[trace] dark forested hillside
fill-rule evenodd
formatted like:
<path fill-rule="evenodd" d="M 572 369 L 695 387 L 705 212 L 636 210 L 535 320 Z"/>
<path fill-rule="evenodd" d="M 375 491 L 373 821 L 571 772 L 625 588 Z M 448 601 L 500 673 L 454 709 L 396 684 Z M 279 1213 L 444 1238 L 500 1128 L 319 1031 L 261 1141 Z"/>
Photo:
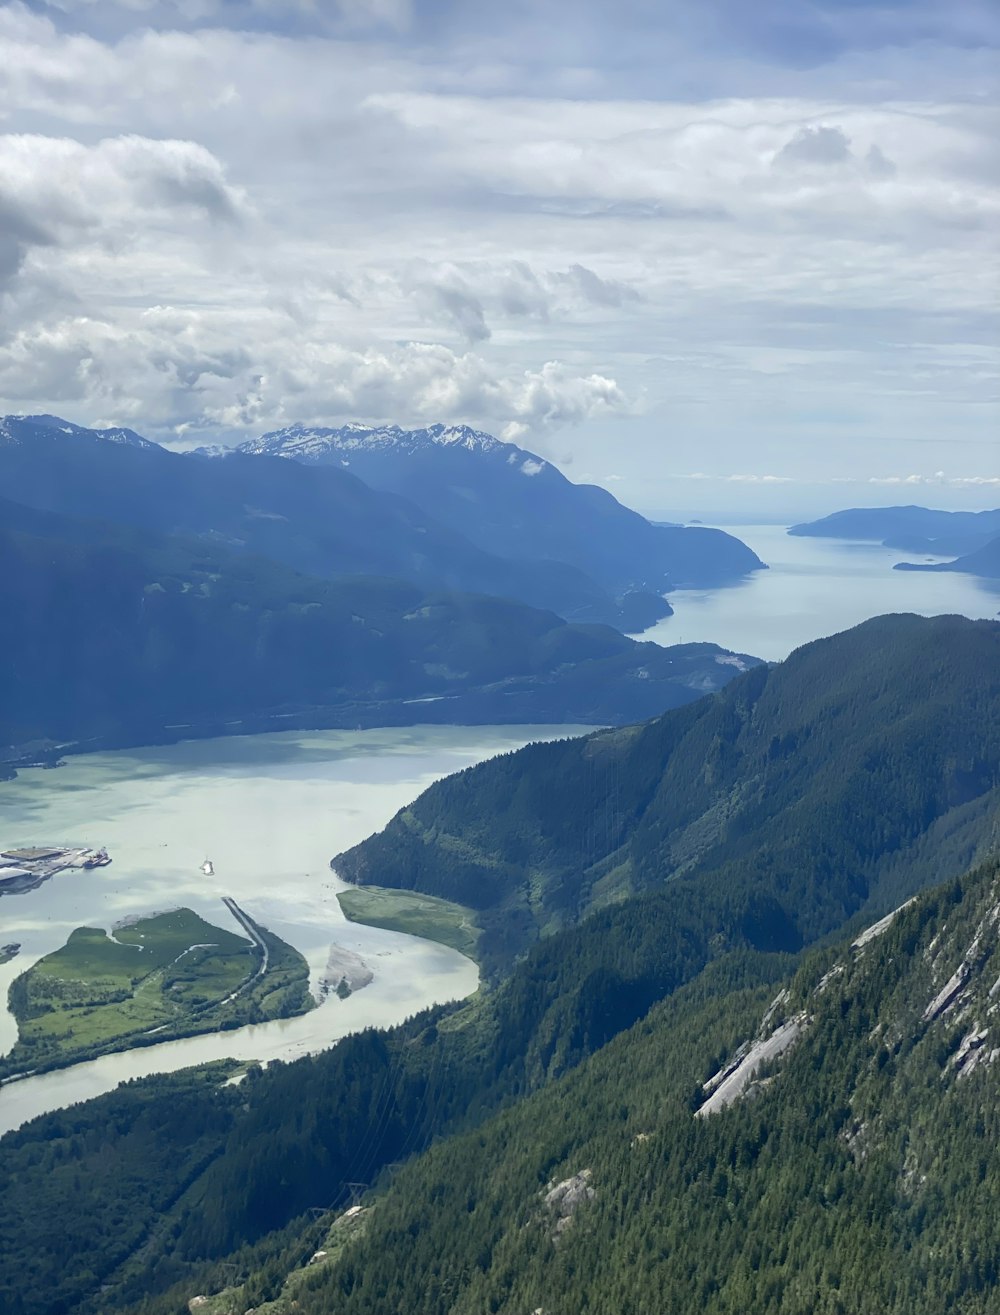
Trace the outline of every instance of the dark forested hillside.
<path fill-rule="evenodd" d="M 244 730 L 274 728 L 268 716 L 311 718 L 314 725 L 394 724 L 415 722 L 626 721 L 692 699 L 735 674 L 734 660 L 710 644 L 667 648 L 634 642 L 606 626 L 569 626 L 556 615 L 497 598 L 425 591 L 403 580 L 355 577 L 321 580 L 213 542 L 63 516 L 0 500 L 0 615 L 6 619 L 0 662 L 0 747 L 41 739 L 141 743 L 178 733 L 232 733 L 236 721 Z"/>
<path fill-rule="evenodd" d="M 793 949 L 837 926 L 864 906 L 882 907 L 942 875 L 961 872 L 995 838 L 1000 797 L 1000 624 L 952 618 L 879 617 L 849 632 L 805 646 L 775 668 L 760 667 L 734 680 L 721 694 L 641 726 L 600 733 L 576 742 L 533 746 L 441 781 L 396 816 L 384 831 L 332 861 L 347 880 L 423 890 L 476 908 L 492 969 L 526 944 L 592 909 L 672 880 L 736 901 L 760 942 Z"/>

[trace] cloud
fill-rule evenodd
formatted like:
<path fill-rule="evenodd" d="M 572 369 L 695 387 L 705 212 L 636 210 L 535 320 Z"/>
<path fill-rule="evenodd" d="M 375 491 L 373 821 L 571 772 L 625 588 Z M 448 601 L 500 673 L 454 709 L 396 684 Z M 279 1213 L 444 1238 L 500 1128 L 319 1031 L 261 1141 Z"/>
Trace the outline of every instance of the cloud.
<path fill-rule="evenodd" d="M 51 245 L 55 239 L 19 197 L 7 193 L 0 181 L 0 291 L 6 289 L 20 271 L 31 247 Z"/>
<path fill-rule="evenodd" d="M 387 419 L 473 419 L 510 435 L 579 426 L 559 452 L 607 469 L 599 444 L 615 443 L 615 469 L 634 479 L 691 450 L 708 469 L 743 471 L 747 449 L 767 453 L 765 468 L 832 478 L 880 453 L 882 469 L 912 470 L 908 445 L 920 441 L 932 468 L 953 469 L 956 444 L 991 441 L 995 430 L 995 232 L 1000 213 L 999 130 L 988 64 L 999 21 L 984 4 L 809 5 L 724 3 L 725 24 L 688 0 L 671 9 L 636 0 L 613 12 L 595 0 L 513 0 L 507 7 L 184 0 L 30 7 L 15 0 L 0 10 L 0 406 L 72 409 L 170 433 L 196 427 L 244 432 L 262 420 L 360 413 Z"/>
<path fill-rule="evenodd" d="M 778 168 L 800 169 L 803 165 L 807 168 L 829 169 L 841 166 L 852 166 L 856 174 L 867 175 L 874 180 L 884 180 L 894 177 L 897 172 L 896 164 L 889 159 L 877 143 L 872 142 L 863 156 L 859 156 L 852 148 L 851 138 L 839 126 L 807 125 L 798 129 L 774 156 L 774 165 Z"/>
<path fill-rule="evenodd" d="M 979 488 L 1000 487 L 1000 476 L 949 476 L 940 471 L 930 475 L 912 474 L 908 475 L 868 476 L 866 482 L 870 485 L 949 488 Z M 802 479 L 794 476 L 750 473 L 718 474 L 697 472 L 689 474 L 672 475 L 672 479 L 725 483 L 757 485 L 802 483 Z M 810 482 L 817 485 L 865 482 L 863 477 L 832 477 L 825 479 L 810 477 Z"/>
<path fill-rule="evenodd" d="M 241 193 L 227 184 L 223 166 L 205 147 L 191 141 L 153 140 L 132 134 L 101 140 L 90 146 L 68 138 L 33 134 L 0 134 L 0 201 L 5 227 L 28 246 L 66 242 L 78 235 L 133 227 L 138 223 L 170 228 L 178 223 L 178 213 L 231 223 L 238 221 L 246 207 Z"/>
<path fill-rule="evenodd" d="M 130 331 L 81 317 L 31 332 L 22 331 L 0 347 L 0 393 L 28 411 L 45 398 L 92 420 L 109 416 L 132 420 L 157 434 L 213 430 L 244 432 L 299 420 L 319 424 L 361 415 L 373 421 L 476 419 L 516 427 L 519 433 L 539 432 L 628 409 L 629 401 L 614 380 L 600 375 L 580 375 L 557 361 L 537 369 L 504 375 L 475 353 L 458 354 L 436 344 L 409 343 L 390 348 L 351 349 L 335 343 L 315 343 L 272 314 L 244 323 L 238 341 L 230 323 L 160 306 L 143 314 L 139 328 Z"/>
<path fill-rule="evenodd" d="M 492 336 L 491 320 L 533 319 L 545 324 L 554 319 L 570 319 L 597 310 L 619 309 L 625 305 L 642 301 L 639 292 L 624 281 L 603 278 L 583 265 L 575 264 L 566 270 L 535 270 L 524 260 L 501 263 L 486 261 L 435 264 L 419 260 L 403 267 L 397 274 L 383 273 L 382 286 L 394 278 L 401 295 L 413 297 L 427 322 L 444 322 L 452 324 L 470 345 L 487 340 Z"/>
<path fill-rule="evenodd" d="M 942 470 L 930 475 L 911 474 L 904 476 L 893 475 L 869 477 L 868 483 L 876 485 L 921 486 L 928 487 L 1000 487 L 1000 476 L 947 476 Z"/>
<path fill-rule="evenodd" d="M 562 288 L 585 303 L 599 307 L 618 308 L 641 300 L 641 295 L 635 288 L 622 281 L 602 278 L 591 269 L 578 263 L 573 265 L 564 273 L 554 273 L 551 278 L 556 287 Z"/>
<path fill-rule="evenodd" d="M 158 248 L 161 260 L 169 250 L 176 253 L 187 237 L 197 242 L 199 229 L 237 226 L 248 212 L 242 193 L 227 184 L 222 164 L 200 144 L 175 140 L 156 141 L 132 135 L 104 139 L 88 146 L 68 138 L 32 134 L 0 134 L 0 341 L 26 320 L 37 319 L 80 300 L 68 270 L 93 270 L 101 261 L 125 267 L 134 252 Z"/>
<path fill-rule="evenodd" d="M 799 129 L 777 153 L 776 162 L 800 162 L 823 165 L 838 164 L 848 161 L 852 157 L 850 140 L 842 128 L 826 126 L 806 126 Z"/>
<path fill-rule="evenodd" d="M 409 273 L 404 273 L 400 281 L 403 291 L 413 295 L 426 318 L 432 322 L 443 318 L 456 327 L 463 338 L 470 343 L 483 342 L 491 337 L 491 330 L 486 320 L 483 304 L 465 276 L 453 265 L 435 267 L 424 265 Z"/>
<path fill-rule="evenodd" d="M 743 484 L 782 484 L 795 482 L 792 477 L 771 474 L 739 473 L 720 475 L 710 474 L 703 472 L 696 472 L 691 474 L 675 476 L 677 478 L 699 481 L 712 481 Z"/>
<path fill-rule="evenodd" d="M 122 25 L 137 21 L 163 27 L 197 25 L 254 29 L 261 25 L 285 32 L 290 28 L 304 30 L 364 30 L 372 27 L 404 32 L 413 22 L 412 0 L 44 0 L 44 8 L 85 23 L 99 14 L 107 23 L 109 11 L 118 11 L 118 22 Z"/>

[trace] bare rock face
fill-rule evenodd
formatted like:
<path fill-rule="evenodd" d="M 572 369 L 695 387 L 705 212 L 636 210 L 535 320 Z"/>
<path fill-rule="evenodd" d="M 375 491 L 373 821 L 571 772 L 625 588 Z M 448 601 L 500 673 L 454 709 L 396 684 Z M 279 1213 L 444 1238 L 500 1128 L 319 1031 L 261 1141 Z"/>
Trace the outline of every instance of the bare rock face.
<path fill-rule="evenodd" d="M 555 1233 L 556 1237 L 570 1226 L 576 1211 L 581 1205 L 593 1200 L 596 1194 L 595 1189 L 589 1185 L 593 1172 L 588 1168 L 565 1180 L 549 1186 L 544 1195 L 544 1204 L 556 1218 Z"/>

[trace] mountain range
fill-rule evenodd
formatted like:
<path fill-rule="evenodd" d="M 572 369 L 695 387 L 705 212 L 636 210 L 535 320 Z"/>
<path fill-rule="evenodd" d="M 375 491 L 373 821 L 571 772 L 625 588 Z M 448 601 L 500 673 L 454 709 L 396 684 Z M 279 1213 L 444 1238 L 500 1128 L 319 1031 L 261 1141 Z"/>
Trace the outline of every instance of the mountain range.
<path fill-rule="evenodd" d="M 496 595 L 551 609 L 572 620 L 610 622 L 639 630 L 669 609 L 662 599 L 647 598 L 622 604 L 571 566 L 557 562 L 508 561 L 483 551 L 434 520 L 405 498 L 376 491 L 343 469 L 308 471 L 289 461 L 253 460 L 236 453 L 224 462 L 199 460 L 161 447 L 126 430 L 89 430 L 44 417 L 6 417 L 0 424 L 0 485 L 6 498 L 46 511 L 106 520 L 169 534 L 196 535 L 233 550 L 269 557 L 299 571 L 326 578 L 349 575 L 377 575 L 403 579 L 422 586 Z"/>
<path fill-rule="evenodd" d="M 418 430 L 352 424 L 339 428 L 311 428 L 296 424 L 242 444 L 240 453 L 283 457 L 313 467 L 347 469 L 375 488 L 408 497 L 430 515 L 483 550 L 505 558 L 569 562 L 616 595 L 638 591 L 657 595 L 682 587 L 712 587 L 731 582 L 765 565 L 744 543 L 717 529 L 654 524 L 627 508 L 600 486 L 573 483 L 545 458 L 470 427 L 436 425 Z"/>
<path fill-rule="evenodd" d="M 708 645 L 661 646 L 633 641 L 608 626 L 568 624 L 553 613 L 500 598 L 429 589 L 388 577 L 340 576 L 328 580 L 299 574 L 280 562 L 235 548 L 215 537 L 159 533 L 137 525 L 87 520 L 0 499 L 0 614 L 11 620 L 0 657 L 0 745 L 27 746 L 27 762 L 39 757 L 39 740 L 66 746 L 150 743 L 185 736 L 310 726 L 390 725 L 434 721 L 473 723 L 552 721 L 618 723 L 697 698 L 756 662 Z M 5 755 L 9 764 L 25 757 L 16 747 Z"/>
<path fill-rule="evenodd" d="M 407 580 L 422 587 L 496 595 L 550 610 L 571 621 L 611 624 L 625 633 L 638 633 L 672 612 L 663 592 L 684 582 L 727 584 L 764 565 L 741 541 L 716 530 L 654 526 L 598 489 L 573 485 L 546 463 L 537 462 L 540 477 L 523 474 L 535 459 L 484 434 L 478 446 L 443 445 L 428 437 L 416 448 L 398 448 L 417 464 L 379 485 L 361 458 L 379 453 L 352 449 L 353 472 L 338 459 L 305 471 L 299 461 L 278 459 L 282 443 L 262 440 L 246 445 L 246 451 L 226 449 L 222 460 L 168 450 L 126 429 L 90 430 L 48 415 L 0 418 L 0 485 L 6 498 L 42 510 L 144 527 L 161 533 L 203 536 L 232 549 L 272 558 L 302 572 L 318 576 L 379 575 Z M 459 489 L 442 472 L 436 498 L 419 473 L 422 460 L 462 453 L 471 461 L 462 478 L 478 486 Z M 463 521 L 454 504 L 466 500 L 471 513 Z M 510 454 L 524 457 L 516 473 L 506 462 Z M 524 491 L 519 512 L 510 484 Z M 416 436 L 452 432 L 435 427 Z M 421 487 L 430 511 L 418 505 Z"/>
<path fill-rule="evenodd" d="M 8 618 L 0 664 L 0 739 L 132 743 L 171 736 L 364 721 L 588 719 L 613 724 L 581 738 L 525 748 L 440 781 L 332 866 L 359 886 L 445 898 L 474 942 L 483 986 L 468 1002 L 433 1008 L 390 1031 L 352 1035 L 323 1055 L 240 1075 L 227 1063 L 128 1085 L 101 1099 L 39 1118 L 0 1142 L 0 1308 L 8 1315 L 460 1315 L 576 1312 L 855 1315 L 992 1315 L 1000 1292 L 1000 1134 L 995 1001 L 1000 960 L 1000 623 L 889 615 L 804 647 L 773 667 L 704 644 L 664 649 L 506 597 L 458 589 L 464 571 L 539 572 L 544 538 L 521 534 L 538 557 L 505 556 L 337 465 L 310 466 L 276 453 L 176 455 L 128 430 L 89 431 L 43 416 L 0 424 L 0 614 Z M 429 446 L 503 462 L 526 487 L 541 478 L 471 431 L 389 431 L 384 445 L 409 460 Z M 655 576 L 619 577 L 595 541 L 590 565 L 555 564 L 606 598 Z M 383 442 L 354 428 L 355 453 Z"/>

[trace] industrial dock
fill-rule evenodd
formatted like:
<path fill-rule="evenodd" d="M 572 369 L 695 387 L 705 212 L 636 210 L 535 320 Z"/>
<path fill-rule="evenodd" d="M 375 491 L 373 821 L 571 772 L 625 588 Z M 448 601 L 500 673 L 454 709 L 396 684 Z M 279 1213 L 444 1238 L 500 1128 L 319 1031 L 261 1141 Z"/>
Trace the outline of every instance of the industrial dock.
<path fill-rule="evenodd" d="M 105 866 L 111 862 L 106 849 L 83 846 L 28 846 L 0 851 L 0 895 L 22 893 L 36 888 L 51 877 L 69 869 L 91 869 Z"/>

